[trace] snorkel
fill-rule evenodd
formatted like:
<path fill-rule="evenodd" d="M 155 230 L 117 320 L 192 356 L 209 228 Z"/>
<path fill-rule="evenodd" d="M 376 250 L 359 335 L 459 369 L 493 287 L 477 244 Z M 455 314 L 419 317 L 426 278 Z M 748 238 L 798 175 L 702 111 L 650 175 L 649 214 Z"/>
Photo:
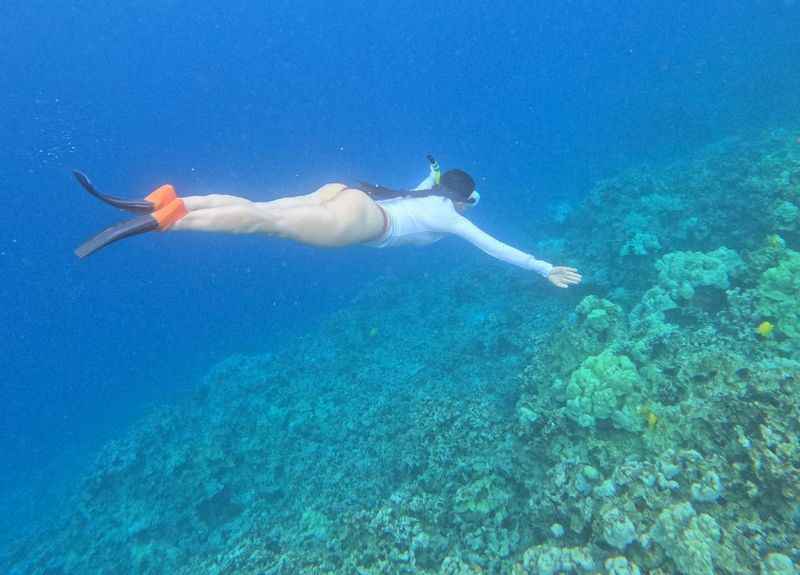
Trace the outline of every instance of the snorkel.
<path fill-rule="evenodd" d="M 433 177 L 433 181 L 434 185 L 439 185 L 441 178 L 441 171 L 440 166 L 437 160 L 430 154 L 426 155 L 430 165 L 429 167 L 431 174 Z"/>
<path fill-rule="evenodd" d="M 441 183 L 442 175 L 440 166 L 437 160 L 429 153 L 426 157 L 429 162 L 430 172 L 433 178 L 433 182 L 435 186 L 443 186 L 449 190 L 456 191 L 451 187 Z M 480 199 L 480 194 L 473 187 L 471 192 L 466 198 L 455 200 L 468 205 L 473 206 L 477 205 Z M 451 170 L 451 172 L 459 172 L 459 180 L 466 178 L 471 184 L 473 179 L 461 170 Z"/>

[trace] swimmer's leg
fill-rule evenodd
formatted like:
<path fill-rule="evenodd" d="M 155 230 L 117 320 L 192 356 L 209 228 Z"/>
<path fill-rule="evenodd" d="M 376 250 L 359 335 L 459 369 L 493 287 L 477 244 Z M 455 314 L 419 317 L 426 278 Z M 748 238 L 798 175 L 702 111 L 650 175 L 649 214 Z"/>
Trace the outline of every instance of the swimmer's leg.
<path fill-rule="evenodd" d="M 184 199 L 178 198 L 173 187 L 169 185 L 162 185 L 141 200 L 124 199 L 99 192 L 84 173 L 73 171 L 75 178 L 88 193 L 105 203 L 123 210 L 144 215 L 114 225 L 101 232 L 84 243 L 75 250 L 76 255 L 83 258 L 116 241 L 150 231 L 165 231 L 186 215 L 190 209 L 198 210 L 228 206 L 253 204 L 248 200 L 234 196 L 215 194 L 207 196 L 196 196 Z"/>
<path fill-rule="evenodd" d="M 189 196 L 183 198 L 189 212 L 200 210 L 230 206 L 255 204 L 264 208 L 287 208 L 320 205 L 332 199 L 340 192 L 346 188 L 345 184 L 331 183 L 323 186 L 311 193 L 303 195 L 284 197 L 273 200 L 261 202 L 253 202 L 243 197 L 220 194 L 211 194 L 199 196 Z"/>
<path fill-rule="evenodd" d="M 82 174 L 76 173 L 76 178 L 89 193 L 107 203 L 131 211 L 152 212 L 108 228 L 79 247 L 75 252 L 81 259 L 118 240 L 150 231 L 171 229 L 235 233 L 265 233 L 312 245 L 334 247 L 366 241 L 382 233 L 383 215 L 372 199 L 359 190 L 348 189 L 342 184 L 328 184 L 308 195 L 280 199 L 269 202 L 255 202 L 236 196 L 217 194 L 179 198 L 175 196 L 173 186 L 162 186 L 143 201 L 131 201 L 100 194 Z M 172 200 L 165 192 L 171 192 Z"/>
<path fill-rule="evenodd" d="M 298 205 L 293 207 L 282 207 L 271 202 L 229 205 L 211 209 L 189 210 L 188 214 L 175 223 L 171 229 L 177 231 L 199 231 L 237 233 L 264 233 L 320 247 L 339 247 L 364 242 L 376 237 L 382 233 L 384 223 L 383 215 L 375 202 L 360 190 L 341 188 L 326 201 L 319 204 Z"/>
<path fill-rule="evenodd" d="M 285 208 L 315 205 L 320 205 L 334 198 L 340 192 L 348 187 L 340 183 L 329 183 L 308 194 L 297 196 L 284 197 L 265 202 L 258 202 L 261 206 L 276 208 Z"/>

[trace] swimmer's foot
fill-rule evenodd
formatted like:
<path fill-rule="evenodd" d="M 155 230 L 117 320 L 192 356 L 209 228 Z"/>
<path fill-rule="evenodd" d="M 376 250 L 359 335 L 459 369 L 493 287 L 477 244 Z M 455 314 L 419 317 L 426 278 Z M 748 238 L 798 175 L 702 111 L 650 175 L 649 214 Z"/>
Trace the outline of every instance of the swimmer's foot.
<path fill-rule="evenodd" d="M 141 215 L 129 220 L 121 222 L 104 230 L 84 243 L 75 250 L 75 254 L 80 258 L 84 258 L 114 242 L 129 237 L 156 230 L 163 231 L 168 229 L 188 213 L 183 201 L 179 198 L 174 198 L 171 202 L 150 214 Z"/>
<path fill-rule="evenodd" d="M 162 185 L 148 195 L 142 200 L 128 200 L 101 193 L 95 188 L 86 175 L 79 171 L 73 169 L 73 175 L 83 188 L 91 195 L 103 202 L 123 210 L 135 213 L 142 213 L 146 214 L 151 213 L 164 207 L 177 198 L 174 188 L 170 185 Z"/>

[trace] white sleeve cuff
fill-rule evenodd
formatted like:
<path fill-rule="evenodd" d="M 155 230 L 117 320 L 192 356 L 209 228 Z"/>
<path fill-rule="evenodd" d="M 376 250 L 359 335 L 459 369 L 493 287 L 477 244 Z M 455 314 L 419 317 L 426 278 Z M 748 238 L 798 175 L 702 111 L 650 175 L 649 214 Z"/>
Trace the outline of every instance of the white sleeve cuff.
<path fill-rule="evenodd" d="M 529 269 L 533 270 L 541 275 L 546 278 L 548 277 L 551 271 L 554 266 L 548 262 L 542 260 L 538 260 L 531 255 L 529 263 Z"/>

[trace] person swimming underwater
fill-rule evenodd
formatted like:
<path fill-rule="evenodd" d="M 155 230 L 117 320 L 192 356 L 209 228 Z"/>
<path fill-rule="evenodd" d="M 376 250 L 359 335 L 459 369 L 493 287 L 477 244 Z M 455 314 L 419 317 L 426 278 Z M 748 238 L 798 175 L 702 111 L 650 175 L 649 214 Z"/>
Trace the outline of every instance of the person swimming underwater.
<path fill-rule="evenodd" d="M 582 277 L 575 268 L 553 265 L 495 239 L 462 215 L 478 203 L 480 196 L 470 175 L 458 168 L 441 173 L 438 163 L 429 155 L 430 174 L 414 190 L 397 190 L 365 183 L 354 186 L 338 183 L 328 183 L 308 195 L 286 197 L 264 202 L 255 202 L 242 197 L 218 194 L 178 197 L 172 185 L 163 185 L 141 200 L 127 200 L 100 193 L 83 173 L 74 170 L 74 175 L 84 189 L 99 200 L 116 207 L 140 215 L 106 229 L 74 250 L 77 256 L 83 258 L 120 239 L 150 231 L 196 231 L 238 233 L 263 233 L 318 247 L 341 247 L 359 244 L 379 248 L 407 245 L 428 245 L 448 235 L 461 237 L 493 257 L 524 269 L 535 271 L 561 289 L 580 283 Z"/>

